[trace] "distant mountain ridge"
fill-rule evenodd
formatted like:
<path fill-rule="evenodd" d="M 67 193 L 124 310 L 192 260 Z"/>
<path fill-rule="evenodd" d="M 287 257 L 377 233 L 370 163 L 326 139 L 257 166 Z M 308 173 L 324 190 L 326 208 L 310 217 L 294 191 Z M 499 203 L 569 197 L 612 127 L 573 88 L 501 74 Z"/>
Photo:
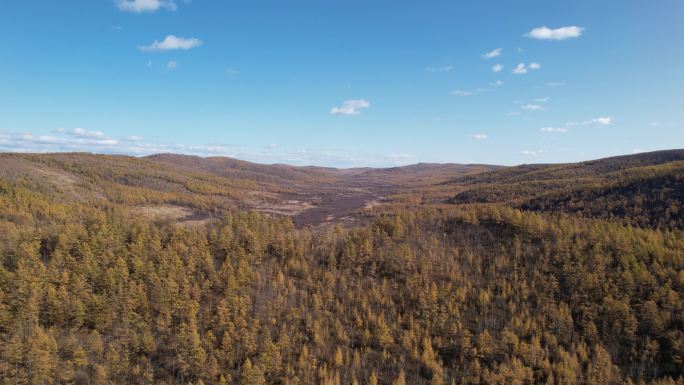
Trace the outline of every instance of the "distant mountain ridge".
<path fill-rule="evenodd" d="M 174 154 L 159 154 L 143 157 L 78 153 L 30 154 L 0 153 L 0 179 L 14 186 L 45 194 L 53 201 L 104 201 L 132 208 L 143 207 L 153 212 L 175 210 L 196 217 L 214 216 L 235 207 L 248 208 L 286 215 L 298 215 L 309 209 L 309 214 L 303 222 L 333 221 L 355 215 L 361 209 L 399 200 L 413 203 L 418 195 L 424 204 L 436 204 L 445 200 L 451 204 L 506 203 L 526 210 L 543 211 L 559 211 L 595 216 L 617 216 L 632 224 L 654 227 L 680 228 L 684 222 L 677 208 L 683 202 L 681 177 L 684 167 L 684 150 L 668 150 L 565 164 L 535 164 L 510 167 L 475 164 L 450 164 L 422 163 L 399 167 L 338 169 L 325 167 L 258 164 L 226 157 L 203 157 Z"/>
<path fill-rule="evenodd" d="M 303 222 L 333 221 L 338 217 L 349 217 L 368 204 L 377 205 L 377 200 L 409 186 L 424 185 L 441 182 L 453 177 L 491 170 L 497 166 L 478 166 L 450 164 L 426 164 L 385 169 L 356 168 L 352 169 L 338 169 L 312 166 L 302 167 L 278 164 L 270 165 L 260 164 L 224 157 L 203 157 L 174 154 L 160 154 L 143 157 L 78 153 L 22 154 L 4 152 L 0 157 L 0 179 L 15 187 L 46 194 L 46 199 L 55 202 L 85 201 L 107 202 L 124 207 L 134 212 L 151 213 L 173 213 L 178 217 L 214 217 L 233 208 L 252 209 L 286 215 L 296 215 L 313 208 L 318 210 L 315 215 L 309 215 Z"/>

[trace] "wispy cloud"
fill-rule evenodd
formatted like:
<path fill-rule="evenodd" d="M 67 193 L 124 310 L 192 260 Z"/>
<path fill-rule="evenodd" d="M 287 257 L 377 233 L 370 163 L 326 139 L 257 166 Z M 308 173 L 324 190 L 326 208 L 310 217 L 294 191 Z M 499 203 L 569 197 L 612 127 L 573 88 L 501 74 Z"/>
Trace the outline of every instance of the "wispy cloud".
<path fill-rule="evenodd" d="M 485 134 L 473 134 L 469 136 L 471 139 L 480 140 L 484 140 L 488 139 L 488 136 Z"/>
<path fill-rule="evenodd" d="M 549 82 L 548 81 L 547 86 L 552 87 L 556 87 L 565 86 L 566 84 L 566 82 Z"/>
<path fill-rule="evenodd" d="M 486 59 L 490 59 L 501 56 L 503 49 L 504 48 L 497 48 L 493 50 L 482 55 L 483 58 Z"/>
<path fill-rule="evenodd" d="M 583 121 L 575 122 L 567 122 L 566 125 L 568 126 L 589 125 L 594 125 L 592 124 L 601 125 L 610 125 L 614 122 L 612 117 L 597 117 L 599 118 L 595 118 Z"/>
<path fill-rule="evenodd" d="M 177 7 L 173 0 L 115 0 L 115 4 L 120 10 L 125 11 L 137 13 L 146 12 L 154 12 L 160 9 L 164 9 L 172 11 L 176 11 Z"/>
<path fill-rule="evenodd" d="M 460 96 L 469 96 L 473 94 L 473 91 L 459 90 L 455 90 L 451 92 L 451 95 Z"/>
<path fill-rule="evenodd" d="M 532 104 L 527 104 L 520 107 L 523 108 L 521 109 L 532 111 L 539 111 L 544 110 L 544 107 L 542 105 Z"/>
<path fill-rule="evenodd" d="M 60 128 L 53 130 L 53 135 L 36 135 L 24 132 L 20 133 L 0 133 L 0 151 L 23 152 L 73 151 L 92 151 L 90 149 L 112 148 L 122 145 L 122 141 L 107 136 L 103 133 L 99 131 L 92 131 L 79 128 L 69 129 Z"/>
<path fill-rule="evenodd" d="M 563 40 L 573 38 L 577 38 L 581 36 L 584 30 L 584 28 L 576 26 L 569 26 L 552 29 L 545 26 L 541 27 L 535 28 L 523 36 L 525 36 L 533 39 L 542 40 Z"/>
<path fill-rule="evenodd" d="M 534 157 L 537 157 L 549 151 L 546 150 L 524 150 L 519 152 L 522 155 Z"/>
<path fill-rule="evenodd" d="M 151 44 L 147 46 L 140 46 L 139 49 L 143 51 L 150 52 L 154 52 L 174 50 L 180 50 L 178 49 L 187 50 L 200 46 L 204 43 L 202 41 L 196 38 L 188 38 L 178 37 L 174 35 L 167 35 L 164 40 L 160 41 L 155 41 Z"/>
<path fill-rule="evenodd" d="M 477 88 L 473 90 L 462 90 L 458 89 L 451 92 L 450 94 L 456 96 L 469 96 L 477 93 L 481 93 L 491 91 L 493 90 L 489 88 Z"/>
<path fill-rule="evenodd" d="M 333 115 L 359 115 L 361 110 L 370 107 L 370 102 L 364 99 L 353 99 L 351 100 L 346 100 L 341 107 L 333 107 L 330 112 Z"/>
<path fill-rule="evenodd" d="M 173 60 L 167 63 L 167 68 L 171 70 L 175 70 L 178 66 L 178 65 L 177 61 Z"/>
<path fill-rule="evenodd" d="M 87 130 L 80 128 L 76 128 L 68 130 L 62 128 L 55 130 L 55 132 L 64 133 L 71 136 L 78 138 L 93 139 L 101 139 L 108 138 L 101 131 L 91 130 Z"/>
<path fill-rule="evenodd" d="M 667 124 L 667 125 L 671 126 L 675 126 L 677 122 L 673 121 L 668 122 L 656 121 L 651 121 L 649 125 L 653 127 L 663 126 Z"/>
<path fill-rule="evenodd" d="M 543 97 L 545 98 L 540 98 L 534 99 L 535 102 L 539 102 L 544 103 L 549 101 L 550 99 L 550 97 Z"/>
<path fill-rule="evenodd" d="M 513 69 L 512 73 L 515 74 L 525 74 L 530 70 L 537 70 L 541 68 L 541 64 L 533 62 L 528 65 L 524 63 L 520 63 Z"/>
<path fill-rule="evenodd" d="M 602 125 L 608 125 L 612 124 L 612 117 L 601 117 L 593 119 L 590 122 Z"/>
<path fill-rule="evenodd" d="M 194 145 L 163 143 L 147 140 L 140 136 L 132 136 L 117 138 L 109 136 L 99 131 L 80 129 L 56 129 L 50 134 L 45 135 L 26 132 L 0 132 L 0 151 L 5 152 L 41 153 L 50 152 L 87 152 L 107 154 L 120 154 L 140 156 L 162 153 L 174 153 L 201 156 L 226 156 L 261 163 L 285 163 L 295 165 L 316 165 L 336 167 L 356 167 L 365 166 L 380 167 L 406 165 L 421 161 L 415 155 L 403 152 L 391 153 L 370 153 L 331 149 L 308 149 L 284 148 L 274 145 L 252 149 L 246 149 L 235 145 L 223 144 Z"/>
<path fill-rule="evenodd" d="M 528 69 L 527 69 L 525 64 L 524 63 L 520 63 L 513 69 L 513 73 L 516 74 L 524 74 L 528 72 Z"/>
<path fill-rule="evenodd" d="M 429 72 L 448 72 L 453 70 L 454 68 L 454 66 L 448 65 L 447 66 L 429 67 L 426 68 L 426 71 Z"/>
<path fill-rule="evenodd" d="M 566 128 L 546 127 L 542 128 L 541 127 L 540 131 L 546 133 L 564 133 L 568 132 L 568 129 Z"/>
<path fill-rule="evenodd" d="M 504 66 L 500 64 L 496 64 L 492 66 L 492 71 L 495 73 L 501 72 L 503 70 Z"/>
<path fill-rule="evenodd" d="M 504 83 L 504 82 L 500 80 L 498 80 L 491 84 L 491 85 L 495 87 L 499 87 L 505 84 Z"/>

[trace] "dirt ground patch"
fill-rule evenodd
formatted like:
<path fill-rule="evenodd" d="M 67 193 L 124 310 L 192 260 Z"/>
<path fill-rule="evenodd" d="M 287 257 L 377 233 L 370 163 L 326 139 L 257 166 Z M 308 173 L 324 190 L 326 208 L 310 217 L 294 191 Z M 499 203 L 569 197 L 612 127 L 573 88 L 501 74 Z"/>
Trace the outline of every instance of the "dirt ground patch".
<path fill-rule="evenodd" d="M 300 214 L 305 211 L 315 207 L 313 203 L 311 202 L 289 199 L 291 200 L 285 200 L 279 203 L 265 204 L 255 206 L 255 209 L 259 211 L 269 213 L 290 216 L 296 216 Z"/>
<path fill-rule="evenodd" d="M 172 205 L 154 205 L 148 206 L 136 207 L 134 210 L 135 214 L 140 214 L 149 219 L 157 221 L 173 221 L 183 226 L 190 227 L 195 227 L 204 225 L 210 222 L 211 218 L 208 214 L 194 211 L 187 207 Z"/>
<path fill-rule="evenodd" d="M 362 217 L 364 209 L 379 204 L 379 194 L 368 190 L 357 189 L 349 190 L 316 196 L 317 202 L 307 209 L 293 216 L 293 222 L 299 226 L 316 226 L 339 222 L 348 223 L 353 222 Z"/>
<path fill-rule="evenodd" d="M 157 220 L 180 220 L 192 215 L 193 211 L 186 207 L 171 205 L 155 205 L 153 206 L 144 206 L 135 208 L 135 211 L 150 219 Z"/>

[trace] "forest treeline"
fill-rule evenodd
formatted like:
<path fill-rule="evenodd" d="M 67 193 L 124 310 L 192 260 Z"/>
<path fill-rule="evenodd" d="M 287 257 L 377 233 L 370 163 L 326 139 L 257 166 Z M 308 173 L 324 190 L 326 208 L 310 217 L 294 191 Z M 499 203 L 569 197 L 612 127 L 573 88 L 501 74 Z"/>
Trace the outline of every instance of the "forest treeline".
<path fill-rule="evenodd" d="M 217 210 L 217 219 L 199 227 L 135 216 L 122 201 L 73 199 L 15 178 L 0 180 L 0 384 L 140 384 L 321 385 L 582 384 L 684 384 L 684 230 L 676 225 L 656 226 L 628 223 L 607 215 L 579 214 L 562 210 L 525 210 L 507 203 L 397 206 L 363 224 L 347 228 L 333 226 L 315 231 L 294 227 L 290 218 L 230 208 Z"/>

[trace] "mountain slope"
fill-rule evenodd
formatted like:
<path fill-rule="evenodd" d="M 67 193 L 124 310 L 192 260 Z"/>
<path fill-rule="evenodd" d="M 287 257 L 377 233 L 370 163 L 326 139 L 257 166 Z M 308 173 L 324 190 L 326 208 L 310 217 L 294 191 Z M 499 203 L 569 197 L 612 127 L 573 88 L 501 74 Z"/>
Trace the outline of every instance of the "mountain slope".
<path fill-rule="evenodd" d="M 556 180 L 594 177 L 625 169 L 657 165 L 671 162 L 684 160 L 684 150 L 680 149 L 667 150 L 612 157 L 569 164 L 530 164 L 504 168 L 475 175 L 452 179 L 449 183 L 462 184 L 510 183 L 530 181 Z"/>
<path fill-rule="evenodd" d="M 680 209 L 684 204 L 684 186 L 682 180 L 684 176 L 684 150 L 672 150 L 602 159 L 593 161 L 561 165 L 526 165 L 465 177 L 449 183 L 459 183 L 463 191 L 447 201 L 455 204 L 506 203 L 528 210 L 551 212 L 564 212 L 593 217 L 616 217 L 634 225 L 665 228 L 684 228 L 684 213 Z"/>

